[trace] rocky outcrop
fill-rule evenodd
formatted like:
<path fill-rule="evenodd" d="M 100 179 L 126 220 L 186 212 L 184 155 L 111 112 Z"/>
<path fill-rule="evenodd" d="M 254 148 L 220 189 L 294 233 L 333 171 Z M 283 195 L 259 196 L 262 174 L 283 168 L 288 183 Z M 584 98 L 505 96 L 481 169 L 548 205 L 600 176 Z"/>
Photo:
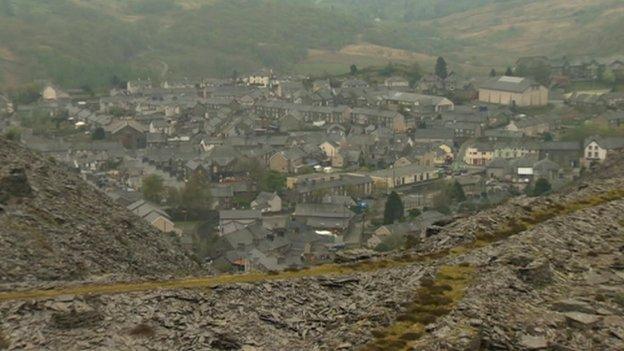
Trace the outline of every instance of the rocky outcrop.
<path fill-rule="evenodd" d="M 283 273 L 282 280 L 270 280 L 276 273 L 253 276 L 250 283 L 222 283 L 208 289 L 176 289 L 123 293 L 125 286 L 121 283 L 110 284 L 105 290 L 116 294 L 63 296 L 63 290 L 49 292 L 53 297 L 34 300 L 20 299 L 18 294 L 0 303 L 0 344 L 11 350 L 60 349 L 138 349 L 159 350 L 182 349 L 215 350 L 596 350 L 620 350 L 624 349 L 624 190 L 624 175 L 613 170 L 614 177 L 598 178 L 575 185 L 562 193 L 542 198 L 516 198 L 496 208 L 447 224 L 409 253 L 397 254 L 381 265 L 381 258 L 366 251 L 340 257 L 350 267 L 358 267 L 359 261 L 377 260 L 375 266 L 362 264 L 363 269 L 340 270 L 344 265 L 319 268 L 319 277 Z M 39 188 L 31 183 L 35 195 Z"/>
<path fill-rule="evenodd" d="M 52 160 L 46 159 L 11 142 L 0 139 L 0 283 L 41 281 L 94 279 L 105 274 L 117 274 L 132 278 L 140 276 L 158 276 L 164 274 L 190 274 L 196 265 L 181 248 L 145 223 L 114 203 L 105 196 Z"/>

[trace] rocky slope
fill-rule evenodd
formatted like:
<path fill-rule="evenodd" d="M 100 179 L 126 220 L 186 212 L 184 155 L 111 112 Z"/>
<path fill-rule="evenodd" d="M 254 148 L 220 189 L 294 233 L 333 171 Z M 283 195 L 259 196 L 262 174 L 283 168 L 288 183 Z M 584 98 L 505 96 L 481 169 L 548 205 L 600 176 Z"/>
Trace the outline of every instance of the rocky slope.
<path fill-rule="evenodd" d="M 107 197 L 52 160 L 46 159 L 13 143 L 0 138 L 0 288 L 3 283 L 38 281 L 95 279 L 110 273 L 131 277 L 168 274 L 188 274 L 195 268 L 195 264 L 184 251 L 146 223 L 114 203 Z"/>
<path fill-rule="evenodd" d="M 252 283 L 222 284 L 211 289 L 148 290 L 143 292 L 97 295 L 63 295 L 35 300 L 0 294 L 0 346 L 10 350 L 49 349 L 83 350 L 81 349 L 305 350 L 624 350 L 624 202 L 624 164 L 621 159 L 608 163 L 600 172 L 605 176 L 591 177 L 561 193 L 542 198 L 517 198 L 501 206 L 449 224 L 427 239 L 412 252 L 377 258 L 376 269 L 356 263 L 348 264 L 356 271 L 337 271 L 335 276 L 297 278 L 296 272 L 277 281 L 272 274 L 247 279 Z M 122 287 L 110 285 L 109 292 L 113 293 Z"/>

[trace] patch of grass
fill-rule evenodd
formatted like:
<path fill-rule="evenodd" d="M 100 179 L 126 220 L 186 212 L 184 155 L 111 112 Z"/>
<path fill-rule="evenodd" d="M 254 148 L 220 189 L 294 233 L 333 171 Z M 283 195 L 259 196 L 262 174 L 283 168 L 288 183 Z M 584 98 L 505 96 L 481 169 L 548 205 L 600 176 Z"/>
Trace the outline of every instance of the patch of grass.
<path fill-rule="evenodd" d="M 68 312 L 59 312 L 52 315 L 51 321 L 53 326 L 58 329 L 65 330 L 69 330 L 83 328 L 88 328 L 96 326 L 100 321 L 103 317 L 96 311 L 91 311 L 83 312 L 72 311 Z"/>
<path fill-rule="evenodd" d="M 618 293 L 620 294 L 615 294 L 613 298 L 613 301 L 622 307 L 624 307 L 624 293 Z"/>
<path fill-rule="evenodd" d="M 376 340 L 363 349 L 365 350 L 402 350 L 409 349 L 409 343 L 417 340 L 423 335 L 425 326 L 436 321 L 440 317 L 450 313 L 454 306 L 463 296 L 464 292 L 474 273 L 474 268 L 466 265 L 459 266 L 446 266 L 440 267 L 434 279 L 427 277 L 421 279 L 421 287 L 416 291 L 414 300 L 407 305 L 403 313 L 397 316 L 397 321 L 392 325 L 384 329 L 373 332 Z"/>
<path fill-rule="evenodd" d="M 154 330 L 151 326 L 144 323 L 141 323 L 133 328 L 129 331 L 129 335 L 136 337 L 146 338 L 150 338 L 154 336 L 155 335 L 155 331 Z"/>

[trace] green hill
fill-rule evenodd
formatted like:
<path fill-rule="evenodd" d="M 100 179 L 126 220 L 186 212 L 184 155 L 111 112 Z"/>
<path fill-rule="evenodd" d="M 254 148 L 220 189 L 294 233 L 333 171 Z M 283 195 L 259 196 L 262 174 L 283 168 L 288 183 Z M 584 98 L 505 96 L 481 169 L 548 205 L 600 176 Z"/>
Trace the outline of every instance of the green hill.
<path fill-rule="evenodd" d="M 246 72 L 263 67 L 271 67 L 281 72 L 318 73 L 326 71 L 334 73 L 347 71 L 352 62 L 360 66 L 385 64 L 389 61 L 418 61 L 427 65 L 440 54 L 461 70 L 483 71 L 513 63 L 518 56 L 536 54 L 577 56 L 582 55 L 608 56 L 624 54 L 624 43 L 616 33 L 624 31 L 624 3 L 619 0 L 319 0 L 87 0 L 0 0 L 0 86 L 13 86 L 37 79 L 49 79 L 66 86 L 106 86 L 114 75 L 127 79 L 149 75 L 154 78 L 177 77 L 229 76 L 235 71 Z"/>

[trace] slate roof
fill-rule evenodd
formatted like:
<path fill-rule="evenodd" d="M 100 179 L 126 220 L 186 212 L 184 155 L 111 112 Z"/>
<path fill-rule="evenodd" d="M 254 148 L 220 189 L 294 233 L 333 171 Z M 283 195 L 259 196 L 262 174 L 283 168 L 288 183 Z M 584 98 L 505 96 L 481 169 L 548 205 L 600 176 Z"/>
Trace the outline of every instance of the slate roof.
<path fill-rule="evenodd" d="M 275 193 L 264 192 L 260 192 L 254 201 L 255 202 L 259 205 L 267 204 L 270 201 L 275 197 L 278 195 Z"/>
<path fill-rule="evenodd" d="M 371 173 L 371 177 L 378 177 L 382 178 L 393 177 L 410 176 L 416 174 L 435 171 L 434 167 L 415 165 L 407 165 L 409 166 L 390 168 L 386 169 L 377 171 Z"/>
<path fill-rule="evenodd" d="M 219 218 L 222 220 L 236 220 L 243 219 L 241 220 L 250 219 L 261 219 L 261 212 L 254 210 L 224 210 L 219 212 Z"/>
<path fill-rule="evenodd" d="M 624 148 L 624 137 L 592 137 L 585 140 L 584 147 L 587 147 L 592 141 L 596 141 L 601 148 L 609 150 Z"/>
<path fill-rule="evenodd" d="M 320 217 L 341 219 L 350 218 L 355 215 L 352 211 L 345 207 L 341 205 L 331 204 L 319 204 L 301 203 L 297 205 L 293 216 L 316 217 Z"/>
<path fill-rule="evenodd" d="M 144 133 L 148 131 L 148 127 L 147 127 L 140 123 L 135 121 L 129 120 L 131 121 L 119 121 L 115 123 L 114 123 L 106 128 L 111 134 L 114 134 L 120 131 L 125 127 L 129 127 L 138 131 L 142 133 Z"/>
<path fill-rule="evenodd" d="M 581 149 L 581 143 L 574 141 L 552 141 L 550 142 L 544 142 L 539 144 L 539 149 L 546 151 L 559 151 L 566 150 L 573 151 Z"/>
<path fill-rule="evenodd" d="M 547 158 L 536 162 L 533 166 L 534 170 L 537 170 L 542 172 L 553 171 L 557 171 L 562 168 L 561 167 L 560 165 Z"/>
<path fill-rule="evenodd" d="M 450 128 L 432 128 L 428 129 L 416 129 L 414 132 L 414 138 L 416 142 L 419 139 L 432 139 L 447 140 L 451 140 L 455 138 L 454 130 Z"/>
<path fill-rule="evenodd" d="M 504 76 L 499 77 L 495 77 L 481 84 L 479 88 L 501 91 L 517 93 L 522 93 L 531 87 L 539 84 L 529 78 Z"/>
<path fill-rule="evenodd" d="M 412 93 L 398 92 L 394 92 L 386 96 L 386 100 L 395 101 L 400 101 L 413 103 L 417 103 L 422 106 L 433 106 L 438 104 L 444 101 L 449 101 L 445 97 L 430 95 Z"/>

